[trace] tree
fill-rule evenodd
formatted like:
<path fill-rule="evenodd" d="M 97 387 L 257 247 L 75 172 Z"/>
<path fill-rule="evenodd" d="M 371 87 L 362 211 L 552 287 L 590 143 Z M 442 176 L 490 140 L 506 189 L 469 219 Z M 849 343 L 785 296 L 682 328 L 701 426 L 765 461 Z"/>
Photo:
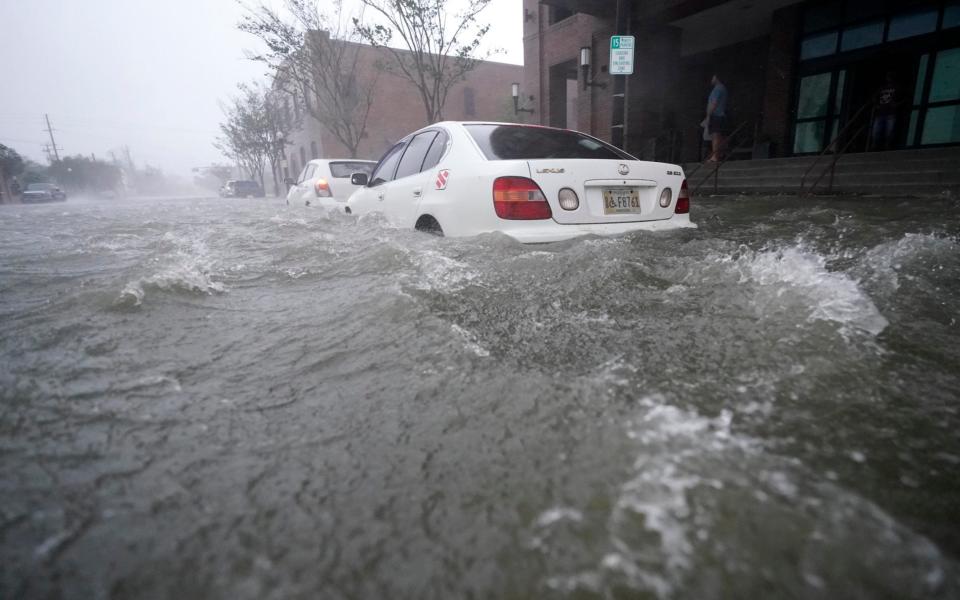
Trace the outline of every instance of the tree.
<path fill-rule="evenodd" d="M 215 146 L 235 161 L 254 179 L 258 180 L 262 187 L 264 183 L 264 171 L 276 143 L 277 131 L 271 131 L 273 124 L 267 115 L 265 93 L 260 87 L 241 84 L 238 87 L 241 93 L 222 106 L 226 121 L 220 125 L 222 136 L 215 142 Z"/>
<path fill-rule="evenodd" d="M 0 196 L 2 196 L 2 201 L 7 202 L 12 201 L 13 197 L 9 184 L 13 177 L 20 175 L 25 170 L 25 163 L 23 158 L 15 150 L 4 145 L 0 144 Z"/>
<path fill-rule="evenodd" d="M 355 30 L 367 42 L 386 51 L 392 58 L 392 68 L 416 87 L 422 99 L 428 123 L 442 120 L 443 109 L 450 89 L 476 67 L 481 59 L 489 57 L 491 53 L 477 57 L 478 48 L 491 26 L 478 24 L 478 16 L 488 5 L 491 0 L 465 0 L 465 9 L 451 18 L 446 9 L 447 0 L 361 0 L 362 4 L 371 9 L 383 19 L 385 23 L 365 23 L 359 18 L 354 19 Z M 394 36 L 399 37 L 406 50 L 391 47 Z"/>
<path fill-rule="evenodd" d="M 321 11 L 317 0 L 285 0 L 283 11 L 288 17 L 283 16 L 276 10 L 263 4 L 249 10 L 238 28 L 259 38 L 268 47 L 266 52 L 249 54 L 250 58 L 267 64 L 274 73 L 275 87 L 301 100 L 306 112 L 328 130 L 347 150 L 351 157 L 356 157 L 361 140 L 365 137 L 377 77 L 357 77 L 361 46 L 354 37 L 356 33 L 338 19 L 334 21 Z M 332 4 L 334 14 L 341 15 L 342 0 L 335 0 Z"/>
<path fill-rule="evenodd" d="M 280 184 L 283 178 L 281 165 L 286 153 L 286 146 L 291 143 L 289 139 L 293 128 L 293 122 L 281 100 L 279 92 L 272 90 L 261 90 L 263 97 L 263 107 L 265 123 L 265 140 L 267 147 L 267 157 L 270 165 L 275 197 L 280 195 Z"/>

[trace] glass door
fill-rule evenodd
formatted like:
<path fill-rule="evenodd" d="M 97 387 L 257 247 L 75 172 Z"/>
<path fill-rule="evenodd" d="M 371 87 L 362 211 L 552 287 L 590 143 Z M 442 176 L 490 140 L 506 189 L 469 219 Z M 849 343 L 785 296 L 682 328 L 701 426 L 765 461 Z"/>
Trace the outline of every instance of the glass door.
<path fill-rule="evenodd" d="M 908 137 L 908 144 L 923 146 L 943 145 L 960 143 L 960 48 L 954 48 L 934 53 L 932 60 L 925 54 L 920 59 L 919 74 L 914 92 Z"/>
<path fill-rule="evenodd" d="M 799 82 L 797 98 L 793 148 L 793 154 L 807 154 L 820 152 L 835 138 L 839 131 L 846 80 L 846 69 L 841 69 L 802 77 Z"/>

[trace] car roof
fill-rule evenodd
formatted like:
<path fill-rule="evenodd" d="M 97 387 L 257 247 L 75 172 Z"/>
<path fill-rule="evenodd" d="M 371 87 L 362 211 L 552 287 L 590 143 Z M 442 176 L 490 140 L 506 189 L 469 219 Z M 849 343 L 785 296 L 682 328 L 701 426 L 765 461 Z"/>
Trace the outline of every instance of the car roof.
<path fill-rule="evenodd" d="M 326 158 L 322 159 L 311 159 L 307 164 L 320 164 L 336 162 L 354 162 L 375 163 L 378 161 L 369 159 L 349 158 Z"/>

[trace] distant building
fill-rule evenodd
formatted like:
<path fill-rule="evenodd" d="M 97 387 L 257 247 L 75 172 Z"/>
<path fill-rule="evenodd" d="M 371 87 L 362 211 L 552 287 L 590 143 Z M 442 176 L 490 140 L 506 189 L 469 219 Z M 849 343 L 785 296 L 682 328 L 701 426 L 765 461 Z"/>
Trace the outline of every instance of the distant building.
<path fill-rule="evenodd" d="M 704 117 L 711 75 L 718 74 L 729 90 L 729 128 L 741 126 L 761 155 L 788 156 L 819 153 L 874 97 L 890 71 L 895 77 L 898 99 L 895 138 L 897 148 L 921 148 L 960 144 L 960 0 L 547 0 L 523 0 L 525 71 L 523 95 L 536 96 L 534 120 L 542 124 L 572 127 L 611 141 L 622 135 L 627 150 L 644 158 L 677 161 L 698 160 L 702 138 L 698 125 Z M 635 74 L 626 78 L 625 111 L 620 110 L 608 69 L 610 36 L 616 32 L 636 35 Z M 592 49 L 589 75 L 580 66 L 581 47 Z M 869 123 L 871 107 L 866 109 L 851 131 Z M 860 135 L 850 151 L 865 150 L 867 134 Z M 584 87 L 589 78 L 599 85 Z M 617 10 L 621 16 L 621 28 L 617 29 Z"/>
<path fill-rule="evenodd" d="M 378 68 L 378 63 L 389 63 L 392 59 L 384 50 L 350 42 L 337 42 L 351 44 L 359 49 L 357 74 L 359 88 L 366 82 L 375 80 L 374 97 L 364 137 L 358 149 L 358 158 L 377 159 L 397 141 L 407 134 L 429 124 L 418 90 L 405 78 Z M 510 83 L 522 81 L 523 66 L 482 60 L 467 76 L 465 80 L 454 85 L 448 94 L 442 118 L 452 120 L 514 120 Z M 290 96 L 289 109 L 302 123 L 292 137 L 293 144 L 289 146 L 284 177 L 296 178 L 307 161 L 314 158 L 338 158 L 349 157 L 349 152 L 341 142 L 334 137 L 326 127 L 308 114 L 303 107 L 303 98 Z"/>

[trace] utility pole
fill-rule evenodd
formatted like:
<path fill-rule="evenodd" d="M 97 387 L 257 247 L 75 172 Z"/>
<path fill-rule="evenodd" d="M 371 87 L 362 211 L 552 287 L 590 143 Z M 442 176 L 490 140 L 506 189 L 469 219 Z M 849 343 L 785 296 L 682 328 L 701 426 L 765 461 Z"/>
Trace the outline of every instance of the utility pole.
<path fill-rule="evenodd" d="M 57 162 L 61 161 L 60 160 L 58 149 L 54 137 L 52 128 L 50 123 L 49 116 L 45 113 L 45 118 L 47 126 L 47 131 L 49 135 L 53 154 Z"/>

